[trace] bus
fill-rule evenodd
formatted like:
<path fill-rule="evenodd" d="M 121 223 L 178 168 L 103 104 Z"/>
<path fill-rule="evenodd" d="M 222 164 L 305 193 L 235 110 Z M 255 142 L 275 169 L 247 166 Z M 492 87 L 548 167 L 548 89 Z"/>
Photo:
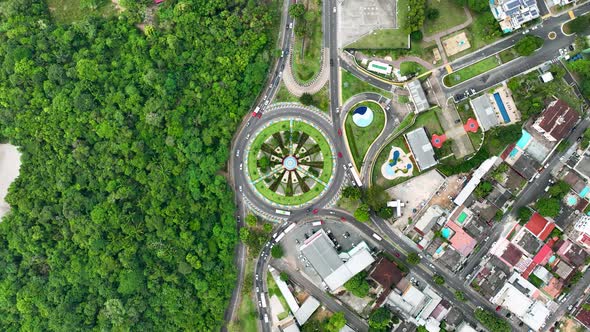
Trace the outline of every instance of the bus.
<path fill-rule="evenodd" d="M 293 223 L 291 224 L 286 228 L 284 232 L 285 234 L 289 232 L 294 228 L 296 227 L 296 224 Z"/>
<path fill-rule="evenodd" d="M 275 243 L 276 241 L 277 243 L 285 236 L 285 232 L 281 232 L 275 239 Z"/>
<path fill-rule="evenodd" d="M 289 211 L 282 210 L 278 209 L 276 209 L 276 213 L 281 215 L 290 216 L 291 212 Z"/>
<path fill-rule="evenodd" d="M 352 175 L 354 182 L 358 187 L 362 187 L 362 183 L 359 175 L 356 169 L 351 163 L 348 164 L 350 172 Z"/>
<path fill-rule="evenodd" d="M 263 308 L 266 308 L 266 299 L 264 293 L 261 293 L 260 298 L 261 304 Z"/>
<path fill-rule="evenodd" d="M 375 233 L 374 232 L 372 236 L 379 241 L 383 240 L 382 239 L 380 236 Z"/>

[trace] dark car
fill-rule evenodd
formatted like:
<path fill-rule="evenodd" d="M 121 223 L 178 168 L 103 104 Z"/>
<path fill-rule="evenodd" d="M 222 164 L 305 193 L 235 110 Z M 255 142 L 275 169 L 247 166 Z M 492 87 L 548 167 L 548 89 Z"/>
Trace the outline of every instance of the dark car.
<path fill-rule="evenodd" d="M 457 102 L 457 103 L 461 101 L 466 98 L 465 94 L 456 94 L 454 97 L 455 102 Z"/>
<path fill-rule="evenodd" d="M 334 65 L 333 60 L 334 59 L 330 59 L 330 65 L 333 66 Z"/>

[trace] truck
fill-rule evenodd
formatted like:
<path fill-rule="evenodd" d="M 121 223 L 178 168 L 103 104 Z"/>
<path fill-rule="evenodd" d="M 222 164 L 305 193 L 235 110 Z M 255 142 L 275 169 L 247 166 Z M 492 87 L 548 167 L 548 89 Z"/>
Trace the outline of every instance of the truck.
<path fill-rule="evenodd" d="M 267 323 L 269 322 L 268 316 L 265 312 L 264 317 L 264 322 Z"/>
<path fill-rule="evenodd" d="M 320 226 L 324 223 L 321 221 L 314 221 L 316 222 L 312 222 L 312 226 Z"/>
<path fill-rule="evenodd" d="M 379 241 L 383 240 L 382 239 L 380 236 L 375 233 L 374 232 L 372 236 L 374 236 L 372 237 Z"/>
<path fill-rule="evenodd" d="M 289 211 L 284 210 L 276 209 L 275 213 L 276 211 L 276 213 L 281 215 L 290 216 L 291 212 Z"/>
<path fill-rule="evenodd" d="M 255 117 L 257 117 L 261 110 L 260 106 L 257 106 L 253 112 L 252 111 L 252 116 Z"/>
<path fill-rule="evenodd" d="M 352 164 L 353 163 L 349 163 L 348 166 L 349 169 L 354 181 L 354 184 L 359 187 L 362 187 L 362 183 L 359 175 L 356 169 Z"/>

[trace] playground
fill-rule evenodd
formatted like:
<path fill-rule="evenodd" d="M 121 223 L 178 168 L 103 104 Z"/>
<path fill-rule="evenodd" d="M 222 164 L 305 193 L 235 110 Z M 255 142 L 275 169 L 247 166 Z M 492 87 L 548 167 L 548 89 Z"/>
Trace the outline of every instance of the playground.
<path fill-rule="evenodd" d="M 404 177 L 408 177 L 413 175 L 413 165 L 409 154 L 405 152 L 401 149 L 399 147 L 393 146 L 389 154 L 389 157 L 386 161 L 381 167 L 381 170 L 383 177 L 389 180 L 394 180 L 398 178 Z"/>
<path fill-rule="evenodd" d="M 458 34 L 448 38 L 442 41 L 445 51 L 448 56 L 452 56 L 468 49 L 471 47 L 470 43 L 464 31 Z"/>

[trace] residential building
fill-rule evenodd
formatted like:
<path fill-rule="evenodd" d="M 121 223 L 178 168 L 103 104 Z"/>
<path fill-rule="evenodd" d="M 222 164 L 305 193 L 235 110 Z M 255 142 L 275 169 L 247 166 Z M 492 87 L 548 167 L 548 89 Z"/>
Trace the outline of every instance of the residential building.
<path fill-rule="evenodd" d="M 572 233 L 573 238 L 576 242 L 587 250 L 590 250 L 590 216 L 586 215 L 582 215 L 578 220 L 574 226 L 574 230 Z"/>
<path fill-rule="evenodd" d="M 415 106 L 415 113 L 420 113 L 429 109 L 430 107 L 429 103 L 427 99 L 423 88 L 419 79 L 415 79 L 407 83 L 406 86 L 410 94 L 411 99 Z"/>
<path fill-rule="evenodd" d="M 548 106 L 538 118 L 532 126 L 536 130 L 548 140 L 552 142 L 556 142 L 559 141 L 568 135 L 580 118 L 579 114 L 565 102 L 561 98 L 550 103 Z"/>
<path fill-rule="evenodd" d="M 471 178 L 465 186 L 453 201 L 456 205 L 463 205 L 479 184 L 483 178 L 490 170 L 495 164 L 498 160 L 498 157 L 492 155 L 492 157 L 484 161 L 473 174 Z"/>
<path fill-rule="evenodd" d="M 434 150 L 424 128 L 420 127 L 404 135 L 413 155 L 420 172 L 436 165 L 437 163 Z"/>
<path fill-rule="evenodd" d="M 343 262 L 336 250 L 334 244 L 322 228 L 304 242 L 300 249 L 301 253 L 304 255 L 321 278 L 331 291 L 335 291 L 355 275 L 370 266 L 375 260 L 371 254 L 369 249 L 365 242 L 362 242 L 352 249 L 347 256 L 347 261 Z"/>
<path fill-rule="evenodd" d="M 376 302 L 376 306 L 380 306 L 387 297 L 394 287 L 401 281 L 403 277 L 402 273 L 399 269 L 396 264 L 384 258 L 381 258 L 374 267 L 368 276 L 377 283 L 380 287 L 378 298 Z"/>
<path fill-rule="evenodd" d="M 416 222 L 414 226 L 414 230 L 423 236 L 427 234 L 438 221 L 443 221 L 446 217 L 446 211 L 438 205 L 431 205 L 425 212 Z"/>
<path fill-rule="evenodd" d="M 547 220 L 542 216 L 539 213 L 535 212 L 525 226 L 525 228 L 529 230 L 532 234 L 539 238 L 540 240 L 545 241 L 551 233 L 554 228 L 555 228 L 555 224 Z"/>
<path fill-rule="evenodd" d="M 486 131 L 493 127 L 498 125 L 499 123 L 498 117 L 497 117 L 491 102 L 488 94 L 484 94 L 480 96 L 471 100 L 470 102 L 476 116 L 478 122 L 483 131 Z"/>
<path fill-rule="evenodd" d="M 491 0 L 489 1 L 492 13 L 499 22 L 501 28 L 504 33 L 508 33 L 518 29 L 525 23 L 535 19 L 540 16 L 536 0 Z"/>

